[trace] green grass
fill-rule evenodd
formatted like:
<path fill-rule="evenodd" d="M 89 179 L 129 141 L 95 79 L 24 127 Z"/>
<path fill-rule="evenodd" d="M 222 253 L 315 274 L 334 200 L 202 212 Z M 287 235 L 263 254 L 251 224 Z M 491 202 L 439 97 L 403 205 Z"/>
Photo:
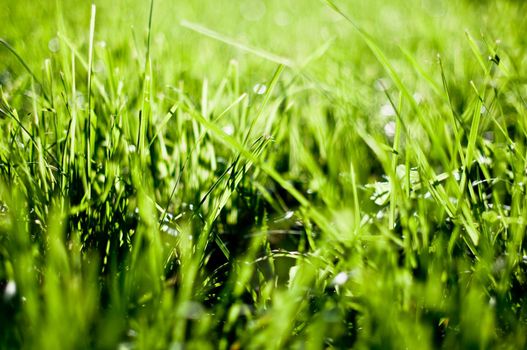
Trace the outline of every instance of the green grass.
<path fill-rule="evenodd" d="M 0 1 L 0 348 L 83 349 L 209 349 L 430 348 L 527 348 L 527 206 L 527 114 L 526 7 L 522 1 L 340 0 L 142 1 Z"/>

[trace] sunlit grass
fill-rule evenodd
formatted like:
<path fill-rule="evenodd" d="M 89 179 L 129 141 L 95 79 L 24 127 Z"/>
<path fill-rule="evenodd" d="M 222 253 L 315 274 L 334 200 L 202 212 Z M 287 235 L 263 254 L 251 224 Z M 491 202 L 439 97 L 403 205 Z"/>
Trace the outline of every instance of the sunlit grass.
<path fill-rule="evenodd" d="M 0 22 L 4 23 L 0 35 L 0 348 L 238 349 L 253 348 L 525 348 L 527 327 L 527 254 L 525 246 L 526 135 L 525 5 L 518 1 L 320 1 L 191 1 L 184 4 L 169 1 L 61 2 L 1 1 Z"/>

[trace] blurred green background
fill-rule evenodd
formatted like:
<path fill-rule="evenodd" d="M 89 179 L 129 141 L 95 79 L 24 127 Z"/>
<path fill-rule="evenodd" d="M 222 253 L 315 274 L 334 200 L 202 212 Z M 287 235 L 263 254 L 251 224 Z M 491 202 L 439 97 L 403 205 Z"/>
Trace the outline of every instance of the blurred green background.
<path fill-rule="evenodd" d="M 172 83 L 186 73 L 197 79 L 220 79 L 231 58 L 239 61 L 244 73 L 248 73 L 248 80 L 257 80 L 274 68 L 270 63 L 253 57 L 229 46 L 204 37 L 180 26 L 182 20 L 198 23 L 243 43 L 289 58 L 298 63 L 329 41 L 333 41 L 327 55 L 313 64 L 312 70 L 318 70 L 317 78 L 324 80 L 349 79 L 347 75 L 370 80 L 377 75 L 371 54 L 346 21 L 320 0 L 288 0 L 284 1 L 260 0 L 228 1 L 179 1 L 157 0 L 155 4 L 152 32 L 152 56 L 158 69 L 163 73 L 158 76 L 162 83 Z M 457 72 L 465 72 L 465 67 L 457 67 L 458 57 L 471 54 L 465 40 L 465 29 L 476 35 L 483 33 L 488 40 L 500 39 L 500 34 L 514 30 L 520 32 L 525 29 L 525 21 L 522 16 L 509 16 L 524 9 L 521 1 L 442 1 L 424 0 L 398 1 L 357 0 L 338 3 L 366 32 L 380 39 L 384 49 L 399 56 L 398 45 L 412 51 L 425 67 L 433 65 L 437 54 L 441 54 Z M 86 52 L 91 3 L 87 1 L 23 1 L 2 1 L 0 14 L 1 34 L 22 56 L 31 59 L 33 69 L 38 71 L 43 60 L 53 54 L 49 49 L 49 43 L 61 32 Z M 148 20 L 149 4 L 139 1 L 94 1 L 97 6 L 96 43 L 105 43 L 121 65 L 126 65 L 132 59 L 144 53 Z M 0 53 L 3 65 L 19 71 L 11 56 L 4 49 Z M 521 47 L 524 39 L 515 35 L 505 42 L 510 48 Z"/>

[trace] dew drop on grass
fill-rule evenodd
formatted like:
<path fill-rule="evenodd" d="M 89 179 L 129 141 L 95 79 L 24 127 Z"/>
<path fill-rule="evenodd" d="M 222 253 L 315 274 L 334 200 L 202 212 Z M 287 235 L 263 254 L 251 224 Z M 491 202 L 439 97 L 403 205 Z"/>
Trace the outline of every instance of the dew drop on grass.
<path fill-rule="evenodd" d="M 283 216 L 278 217 L 274 222 L 277 222 L 275 223 L 286 221 L 291 219 L 294 215 L 294 211 L 286 211 Z"/>
<path fill-rule="evenodd" d="M 117 349 L 120 350 L 129 350 L 133 349 L 133 344 L 130 342 L 122 342 L 118 344 Z"/>
<path fill-rule="evenodd" d="M 496 299 L 493 297 L 492 296 L 489 300 L 489 306 L 494 307 L 496 306 Z"/>
<path fill-rule="evenodd" d="M 424 98 L 424 97 L 421 93 L 417 92 L 416 91 L 413 95 L 413 97 L 414 101 L 418 104 L 421 104 L 423 102 Z"/>
<path fill-rule="evenodd" d="M 348 279 L 348 274 L 345 272 L 340 272 L 335 276 L 333 280 L 333 284 L 337 286 L 340 286 L 346 283 Z"/>
<path fill-rule="evenodd" d="M 395 135 L 396 129 L 396 125 L 395 121 L 389 121 L 384 127 L 384 131 L 386 136 L 390 138 L 393 138 Z"/>
<path fill-rule="evenodd" d="M 478 158 L 478 162 L 481 164 L 487 165 L 489 166 L 493 164 L 493 162 L 491 158 L 481 155 Z"/>
<path fill-rule="evenodd" d="M 77 92 L 76 97 L 76 99 L 77 107 L 82 108 L 84 106 L 85 102 L 84 94 L 81 92 Z"/>
<path fill-rule="evenodd" d="M 264 84 L 257 83 L 253 88 L 254 93 L 261 95 L 265 94 L 267 90 L 267 86 Z"/>
<path fill-rule="evenodd" d="M 162 225 L 161 230 L 163 232 L 171 236 L 176 237 L 180 234 L 179 233 L 177 229 L 173 228 L 168 225 L 164 224 L 166 225 Z"/>
<path fill-rule="evenodd" d="M 48 43 L 48 48 L 51 52 L 55 53 L 59 51 L 60 47 L 60 43 L 58 38 L 54 37 Z"/>
<path fill-rule="evenodd" d="M 229 124 L 225 126 L 221 129 L 228 135 L 231 136 L 233 135 L 235 130 L 233 125 L 231 124 Z"/>
<path fill-rule="evenodd" d="M 290 283 L 294 280 L 299 268 L 298 266 L 294 266 L 290 268 L 289 273 L 289 283 Z"/>
<path fill-rule="evenodd" d="M 4 295 L 3 297 L 5 302 L 9 301 L 16 295 L 17 289 L 16 283 L 13 281 L 8 281 L 5 287 L 4 291 Z"/>
<path fill-rule="evenodd" d="M 12 77 L 11 73 L 7 70 L 6 70 L 0 73 L 0 85 L 2 85 L 6 86 L 10 83 L 12 82 Z M 9 99 L 9 95 L 7 93 L 3 92 L 1 96 L 7 100 Z"/>
<path fill-rule="evenodd" d="M 381 116 L 385 117 L 389 117 L 397 115 L 396 114 L 395 110 L 391 104 L 388 103 L 382 106 L 381 107 L 380 112 Z"/>
<path fill-rule="evenodd" d="M 105 66 L 103 61 L 101 60 L 97 60 L 94 65 L 93 70 L 96 73 L 103 73 L 105 69 Z"/>
<path fill-rule="evenodd" d="M 494 140 L 494 132 L 490 131 L 488 131 L 483 133 L 483 138 L 487 141 L 493 142 Z"/>

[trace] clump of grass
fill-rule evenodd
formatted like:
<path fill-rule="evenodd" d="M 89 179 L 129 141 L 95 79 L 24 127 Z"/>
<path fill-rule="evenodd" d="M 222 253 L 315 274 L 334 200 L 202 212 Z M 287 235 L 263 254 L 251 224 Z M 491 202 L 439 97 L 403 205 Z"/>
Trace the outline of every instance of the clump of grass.
<path fill-rule="evenodd" d="M 503 0 L 483 5 L 469 1 L 441 5 L 433 1 L 358 2 L 356 13 L 331 0 L 291 8 L 279 1 L 222 2 L 221 12 L 229 15 L 228 21 L 202 7 L 202 1 L 178 5 L 178 15 L 167 1 L 129 2 L 131 17 L 113 15 L 120 4 L 98 3 L 86 8 L 59 1 L 29 19 L 27 10 L 35 4 L 20 0 L 0 16 L 11 23 L 0 42 L 0 306 L 1 348 L 351 348 L 524 348 L 527 324 L 525 227 L 526 139 L 522 3 Z M 506 28 L 495 13 L 511 19 L 517 29 Z M 20 37 L 39 44 L 33 51 L 23 46 Z M 357 13 L 378 13 L 360 18 Z"/>

